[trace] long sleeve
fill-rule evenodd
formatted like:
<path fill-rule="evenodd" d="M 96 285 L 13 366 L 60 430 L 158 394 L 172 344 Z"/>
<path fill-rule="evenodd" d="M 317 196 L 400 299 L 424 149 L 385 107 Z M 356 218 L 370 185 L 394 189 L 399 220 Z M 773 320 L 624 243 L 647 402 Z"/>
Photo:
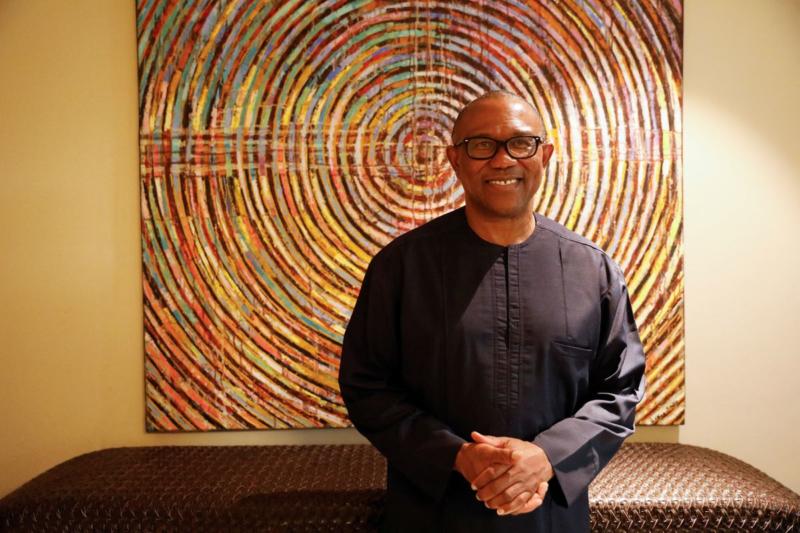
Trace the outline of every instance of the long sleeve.
<path fill-rule="evenodd" d="M 617 265 L 608 261 L 608 285 L 601 299 L 603 322 L 599 346 L 591 368 L 590 381 L 591 392 L 587 400 L 572 416 L 559 421 L 536 436 L 534 442 L 544 450 L 550 461 L 567 505 L 572 504 L 617 451 L 625 438 L 633 433 L 636 404 L 643 398 L 645 382 L 644 377 L 645 360 L 623 276 Z"/>
<path fill-rule="evenodd" d="M 402 280 L 402 265 L 399 258 L 394 258 L 385 250 L 375 257 L 367 270 L 362 287 L 344 337 L 339 377 L 340 389 L 351 420 L 357 429 L 385 456 L 391 467 L 399 471 L 423 492 L 436 500 L 442 497 L 451 474 L 456 455 L 464 440 L 456 435 L 442 422 L 415 405 L 402 379 L 400 324 L 400 312 Z M 426 358 L 426 353 L 415 355 Z"/>

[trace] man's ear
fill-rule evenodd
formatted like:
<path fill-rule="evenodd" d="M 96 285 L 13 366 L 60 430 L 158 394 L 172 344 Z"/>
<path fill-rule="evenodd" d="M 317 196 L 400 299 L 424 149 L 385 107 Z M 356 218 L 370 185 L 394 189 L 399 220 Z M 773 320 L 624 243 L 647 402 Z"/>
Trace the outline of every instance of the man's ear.
<path fill-rule="evenodd" d="M 548 143 L 541 145 L 542 155 L 542 168 L 546 167 L 552 155 L 554 150 L 554 145 Z"/>
<path fill-rule="evenodd" d="M 453 146 L 446 146 L 446 154 L 449 161 L 454 171 L 458 172 L 458 149 Z"/>

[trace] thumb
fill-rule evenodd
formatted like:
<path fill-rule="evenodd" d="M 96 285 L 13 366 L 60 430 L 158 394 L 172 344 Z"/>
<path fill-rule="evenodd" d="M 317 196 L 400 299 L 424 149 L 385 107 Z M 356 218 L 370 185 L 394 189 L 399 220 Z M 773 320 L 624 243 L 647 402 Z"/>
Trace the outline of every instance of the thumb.
<path fill-rule="evenodd" d="M 496 437 L 482 434 L 476 431 L 471 432 L 471 437 L 475 443 L 480 443 L 487 444 L 495 446 L 502 446 L 503 442 L 503 439 Z"/>

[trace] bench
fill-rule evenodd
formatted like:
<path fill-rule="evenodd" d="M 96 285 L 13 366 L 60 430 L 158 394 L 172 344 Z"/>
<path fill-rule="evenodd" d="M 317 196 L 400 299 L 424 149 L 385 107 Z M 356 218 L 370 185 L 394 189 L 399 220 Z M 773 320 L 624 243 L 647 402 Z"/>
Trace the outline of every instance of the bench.
<path fill-rule="evenodd" d="M 306 446 L 193 446 L 114 448 L 81 455 L 52 468 L 0 500 L 0 531 L 303 531 L 314 532 L 374 531 L 380 517 L 385 487 L 385 461 L 368 445 L 310 445 Z M 800 496 L 748 464 L 718 452 L 689 445 L 653 443 L 626 443 L 590 487 L 591 522 L 593 531 L 800 531 Z"/>

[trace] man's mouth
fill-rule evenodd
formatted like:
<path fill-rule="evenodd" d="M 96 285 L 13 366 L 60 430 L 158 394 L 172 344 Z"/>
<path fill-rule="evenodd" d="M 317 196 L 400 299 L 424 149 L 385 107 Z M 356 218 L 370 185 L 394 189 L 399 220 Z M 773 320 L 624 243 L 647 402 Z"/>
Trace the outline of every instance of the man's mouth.
<path fill-rule="evenodd" d="M 486 182 L 490 184 L 503 185 L 512 185 L 522 180 L 519 178 L 499 178 L 497 179 L 490 179 Z"/>

